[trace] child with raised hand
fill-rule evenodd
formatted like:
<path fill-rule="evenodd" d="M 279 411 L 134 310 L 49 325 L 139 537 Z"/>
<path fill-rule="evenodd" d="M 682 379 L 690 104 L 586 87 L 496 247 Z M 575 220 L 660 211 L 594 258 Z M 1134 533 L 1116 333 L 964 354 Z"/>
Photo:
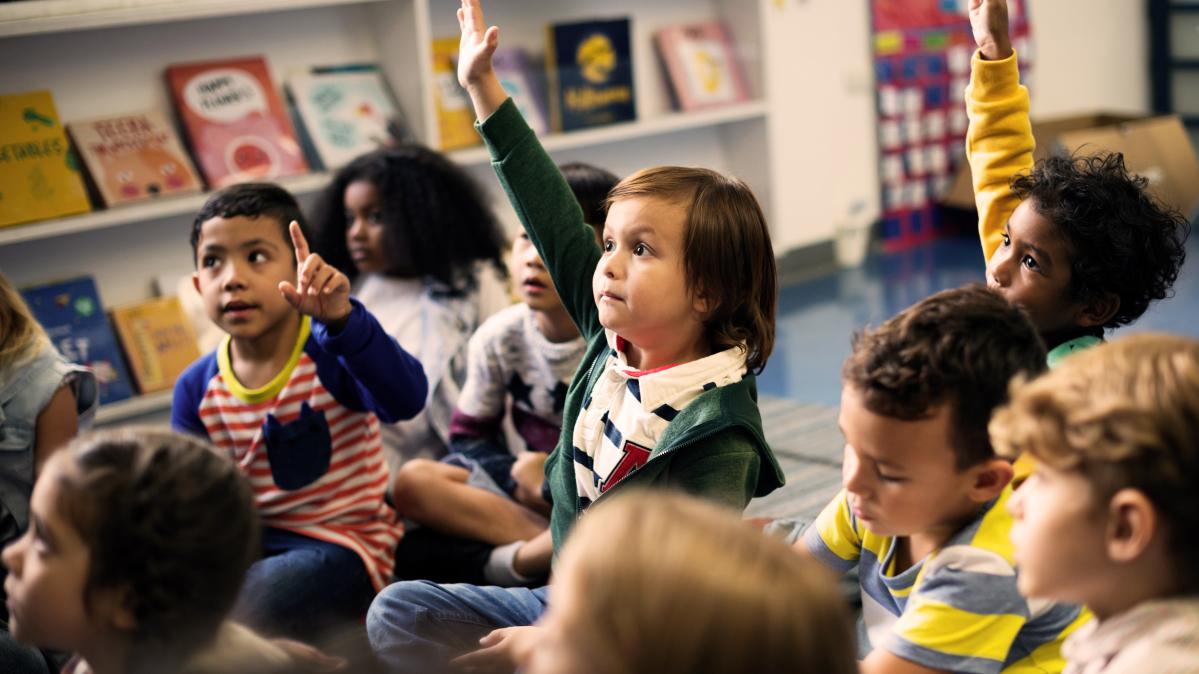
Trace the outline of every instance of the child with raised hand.
<path fill-rule="evenodd" d="M 193 364 L 178 378 L 172 405 L 172 426 L 207 439 L 238 462 L 249 478 L 263 523 L 262 558 L 251 566 L 233 615 L 255 629 L 309 641 L 339 621 L 359 621 L 374 594 L 390 577 L 401 529 L 393 509 L 384 500 L 388 479 L 378 425 L 414 416 L 423 406 L 427 382 L 419 364 L 396 343 L 362 305 L 350 297 L 348 277 L 308 249 L 295 200 L 284 190 L 272 184 L 246 183 L 212 194 L 195 219 L 191 238 L 197 269 L 192 278 L 211 319 L 229 335 L 217 349 Z"/>
<path fill-rule="evenodd" d="M 562 552 L 549 608 L 541 623 L 544 635 L 518 656 L 527 674 L 652 672 L 656 674 L 740 674 L 748 672 L 795 672 L 817 674 L 856 674 L 851 623 L 837 587 L 818 564 L 791 553 L 785 545 L 757 534 L 734 513 L 687 495 L 640 490 L 618 495 L 584 517 Z"/>
<path fill-rule="evenodd" d="M 77 653 L 63 671 L 73 674 L 114 674 L 284 671 L 294 664 L 285 651 L 225 619 L 257 547 L 258 522 L 251 488 L 234 462 L 200 441 L 172 433 L 124 429 L 84 436 L 49 459 L 33 491 L 30 529 L 3 550 L 3 562 L 10 573 L 5 583 L 15 637 L 22 642 Z"/>
<path fill-rule="evenodd" d="M 660 167 L 642 170 L 623 180 L 610 192 L 602 248 L 597 247 L 566 182 L 504 91 L 490 63 L 498 41 L 498 28 L 486 28 L 478 1 L 471 0 L 458 11 L 462 33 L 458 77 L 471 96 L 496 172 L 570 315 L 589 345 L 565 401 L 561 439 L 544 467 L 552 503 L 550 531 L 522 546 L 511 559 L 515 571 L 546 570 L 553 550 L 564 543 L 575 521 L 591 504 L 631 485 L 678 488 L 740 510 L 755 496 L 771 492 L 784 478 L 763 438 L 752 373 L 763 368 L 773 346 L 776 279 L 768 229 L 758 203 L 746 184 L 703 169 Z M 368 633 L 376 651 L 393 671 L 418 671 L 472 645 L 492 627 L 530 626 L 543 612 L 546 589 L 502 588 L 408 582 L 391 586 L 377 597 L 368 616 Z M 486 656 L 511 663 L 511 633 L 501 633 Z"/>
<path fill-rule="evenodd" d="M 465 376 L 467 340 L 487 318 L 510 304 L 503 268 L 504 236 L 482 190 L 466 171 L 441 154 L 417 144 L 404 144 L 364 154 L 337 171 L 315 208 L 313 247 L 328 263 L 345 272 L 352 282 L 351 292 L 396 340 L 422 364 L 429 391 L 425 410 L 410 419 L 380 427 L 392 472 L 413 456 L 439 458 L 447 452 L 451 416 Z"/>
<path fill-rule="evenodd" d="M 510 270 L 521 302 L 498 313 L 484 323 L 470 340 L 467 379 L 451 420 L 450 454 L 439 462 L 417 458 L 404 463 L 392 484 L 392 499 L 400 515 L 422 526 L 408 529 L 397 551 L 396 575 L 400 578 L 513 585 L 533 581 L 507 573 L 506 557 L 519 543 L 536 537 L 546 528 L 549 505 L 542 494 L 545 458 L 558 442 L 567 389 L 587 345 L 562 303 L 545 266 L 526 234 L 522 233 L 514 240 Z M 560 167 L 598 242 L 604 218 L 607 193 L 620 179 L 605 170 L 580 162 Z M 511 448 L 505 441 L 504 422 L 507 417 L 516 434 Z"/>
<path fill-rule="evenodd" d="M 1166 207 L 1147 192 L 1147 179 L 1128 173 L 1121 154 L 1049 158 L 1034 164 L 1028 90 L 1020 85 L 1017 58 L 1009 40 L 1007 0 L 970 0 L 969 15 L 978 50 L 973 58 L 971 82 L 965 93 L 969 125 L 965 146 L 972 171 L 988 284 L 1010 301 L 1025 308 L 1047 344 L 1050 367 L 1070 352 L 1101 342 L 1105 331 L 1133 322 L 1143 314 L 1151 302 L 1167 296 L 1183 263 L 1189 224 L 1181 214 Z"/>
<path fill-rule="evenodd" d="M 1007 503 L 1016 521 L 1011 531 L 1021 593 L 1038 600 L 1080 602 L 1091 608 L 1098 621 L 1079 630 L 1064 645 L 1068 674 L 1199 673 L 1199 547 L 1193 534 L 1199 508 L 1199 341 L 1174 336 L 1147 334 L 1121 338 L 1071 358 L 1050 373 L 1030 382 L 1013 383 L 1010 403 L 997 411 L 989 426 L 992 441 L 1000 453 L 1011 456 L 1026 452 L 1036 458 L 1039 467 Z"/>
<path fill-rule="evenodd" d="M 857 637 L 862 674 L 1000 673 L 1061 672 L 1064 662 L 1059 652 L 1063 640 L 1090 617 L 1078 606 L 1027 601 L 1017 592 L 1017 570 L 1008 536 L 1014 521 L 1005 507 L 1012 495 L 1013 467 L 993 451 L 986 429 L 993 409 L 1005 400 L 1009 380 L 1018 375 L 1034 375 L 1046 369 L 1044 344 L 1024 312 L 987 288 L 973 286 L 940 292 L 906 309 L 879 327 L 858 334 L 842 371 L 843 389 L 839 421 L 845 440 L 843 490 L 826 507 L 795 546 L 840 573 L 857 567 L 863 608 Z"/>

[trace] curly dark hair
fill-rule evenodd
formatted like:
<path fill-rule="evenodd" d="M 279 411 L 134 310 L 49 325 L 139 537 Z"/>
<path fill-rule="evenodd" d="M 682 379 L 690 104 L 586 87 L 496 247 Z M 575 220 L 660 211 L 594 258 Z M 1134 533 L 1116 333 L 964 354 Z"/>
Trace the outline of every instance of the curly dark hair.
<path fill-rule="evenodd" d="M 307 237 L 308 232 L 303 215 L 295 198 L 285 189 L 273 183 L 255 183 L 251 182 L 232 185 L 213 193 L 205 202 L 193 220 L 190 239 L 193 252 L 193 262 L 198 264 L 197 251 L 203 223 L 215 217 L 229 218 L 241 216 L 250 218 L 269 217 L 277 221 L 281 229 L 283 239 L 289 249 L 294 250 L 289 230 L 289 223 L 296 220 Z"/>
<path fill-rule="evenodd" d="M 347 186 L 362 179 L 373 184 L 378 192 L 381 215 L 386 225 L 384 241 L 392 267 L 387 274 L 407 278 L 431 277 L 453 288 L 461 289 L 473 283 L 473 265 L 478 262 L 490 262 L 503 277 L 507 274 L 502 258 L 506 245 L 505 238 L 481 188 L 463 169 L 441 154 L 418 144 L 408 143 L 362 155 L 338 171 L 319 199 L 312 218 L 314 225 L 313 249 L 353 279 L 357 273 L 346 241 L 347 221 L 344 197 Z"/>
<path fill-rule="evenodd" d="M 873 413 L 906 421 L 930 418 L 940 404 L 952 404 L 951 438 L 959 469 L 967 468 L 995 456 L 988 433 L 988 423 L 993 409 L 1007 400 L 1009 381 L 1018 374 L 1035 375 L 1046 369 L 1046 346 L 1024 310 L 1007 302 L 1000 294 L 977 283 L 960 288 L 941 291 L 911 306 L 875 329 L 866 329 L 853 336 L 853 350 L 842 369 L 843 384 L 853 386 L 862 396 L 865 406 Z"/>
<path fill-rule="evenodd" d="M 1022 199 L 1032 199 L 1035 210 L 1055 225 L 1067 244 L 1071 259 L 1071 291 L 1073 300 L 1083 302 L 1109 294 L 1119 297 L 1119 309 L 1102 327 L 1110 329 L 1133 322 L 1144 313 L 1151 302 L 1168 296 L 1185 258 L 1185 244 L 1190 228 L 1188 220 L 1179 212 L 1168 207 L 1148 193 L 1146 178 L 1128 172 L 1121 152 L 1086 156 L 1055 156 L 1039 161 L 1030 173 L 1016 177 L 1011 186 L 1014 193 Z"/>
<path fill-rule="evenodd" d="M 90 560 L 84 598 L 87 607 L 92 590 L 125 586 L 131 589 L 133 613 L 137 623 L 136 641 L 150 651 L 182 658 L 211 638 L 236 599 L 245 573 L 259 549 L 259 522 L 251 487 L 234 461 L 200 440 L 169 432 L 134 428 L 81 435 L 59 458 L 59 507 L 88 547 Z"/>

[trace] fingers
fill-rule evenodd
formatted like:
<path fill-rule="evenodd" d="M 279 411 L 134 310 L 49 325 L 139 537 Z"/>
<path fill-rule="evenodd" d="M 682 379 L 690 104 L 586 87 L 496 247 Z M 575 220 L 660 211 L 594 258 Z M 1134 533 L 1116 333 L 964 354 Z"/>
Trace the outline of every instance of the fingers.
<path fill-rule="evenodd" d="M 302 297 L 294 285 L 287 281 L 283 281 L 278 284 L 278 289 L 283 296 L 293 307 L 298 309 L 302 301 Z"/>
<path fill-rule="evenodd" d="M 467 26 L 475 32 L 482 32 L 485 27 L 483 16 L 483 11 L 478 0 L 463 0 L 462 5 L 462 9 L 465 15 L 465 21 Z"/>
<path fill-rule="evenodd" d="M 289 225 L 289 231 L 296 255 L 297 262 L 303 264 L 308 257 L 310 252 L 306 239 L 297 221 L 292 221 Z"/>

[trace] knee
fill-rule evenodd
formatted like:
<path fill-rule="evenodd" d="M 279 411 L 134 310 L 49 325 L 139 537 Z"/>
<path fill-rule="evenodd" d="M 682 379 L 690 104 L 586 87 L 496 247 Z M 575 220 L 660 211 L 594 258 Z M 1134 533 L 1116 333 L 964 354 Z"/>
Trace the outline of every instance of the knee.
<path fill-rule="evenodd" d="M 398 640 L 402 640 L 402 635 L 411 630 L 422 614 L 427 613 L 427 607 L 419 600 L 425 585 L 429 585 L 427 581 L 400 581 L 386 587 L 376 595 L 367 612 L 366 625 L 369 642 L 376 651 L 383 649 Z"/>
<path fill-rule="evenodd" d="M 394 477 L 391 486 L 391 496 L 396 508 L 402 513 L 409 516 L 420 511 L 423 505 L 428 501 L 430 492 L 436 489 L 436 484 L 440 481 L 439 464 L 435 461 L 424 459 L 413 459 L 404 463 Z"/>

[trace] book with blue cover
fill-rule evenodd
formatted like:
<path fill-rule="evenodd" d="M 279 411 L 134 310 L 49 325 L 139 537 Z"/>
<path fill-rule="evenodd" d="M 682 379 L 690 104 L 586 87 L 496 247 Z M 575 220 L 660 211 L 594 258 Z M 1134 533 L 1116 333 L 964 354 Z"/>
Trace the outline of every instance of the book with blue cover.
<path fill-rule="evenodd" d="M 560 132 L 634 120 L 636 116 L 629 18 L 551 24 L 548 29 L 547 68 L 551 82 L 551 110 L 554 128 Z"/>
<path fill-rule="evenodd" d="M 87 276 L 61 282 L 51 283 L 24 289 L 20 292 L 36 318 L 46 331 L 52 343 L 67 360 L 86 366 L 93 370 L 100 387 L 100 404 L 107 404 L 128 398 L 133 394 L 128 371 L 100 300 L 94 278 Z"/>

